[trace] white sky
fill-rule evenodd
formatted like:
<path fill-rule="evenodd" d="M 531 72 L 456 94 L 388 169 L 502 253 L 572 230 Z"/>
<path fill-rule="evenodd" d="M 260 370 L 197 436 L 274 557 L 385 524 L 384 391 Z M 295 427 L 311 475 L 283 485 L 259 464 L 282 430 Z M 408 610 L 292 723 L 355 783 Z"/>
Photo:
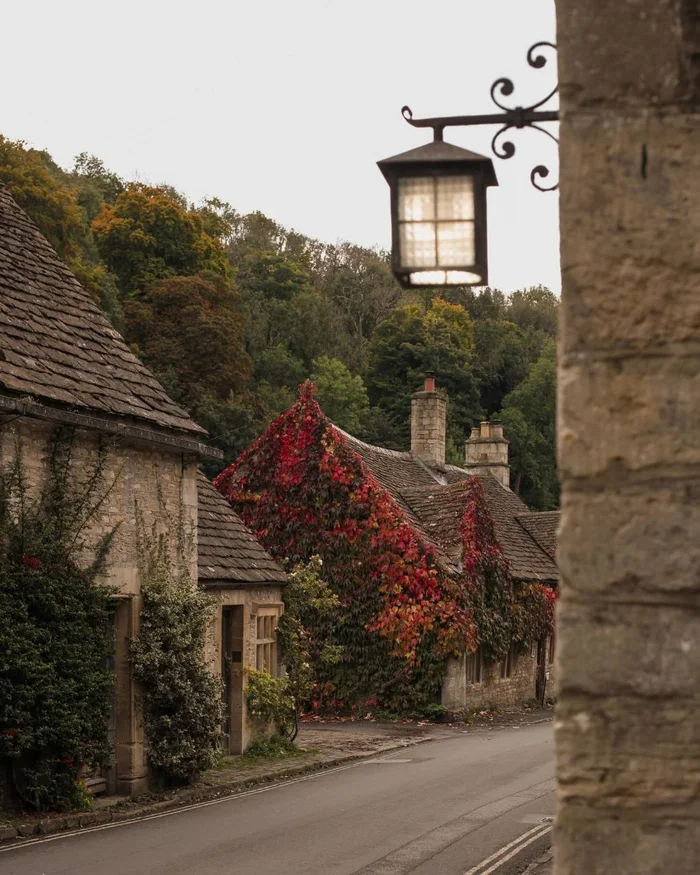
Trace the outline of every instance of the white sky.
<path fill-rule="evenodd" d="M 179 0 L 16 0 L 3 8 L 3 48 L 0 54 L 0 133 L 49 151 L 60 164 L 69 167 L 75 154 L 85 150 L 102 158 L 106 166 L 128 179 L 171 183 L 193 200 L 216 195 L 242 212 L 258 209 L 282 224 L 319 239 L 388 247 L 390 236 L 388 189 L 374 162 L 429 140 L 432 132 L 412 129 L 400 116 L 401 105 L 410 104 L 416 116 L 496 112 L 489 98 L 489 87 L 498 76 L 511 76 L 516 86 L 515 103 L 540 99 L 555 81 L 554 58 L 543 71 L 531 70 L 524 59 L 527 48 L 538 40 L 555 40 L 554 0 L 199 0 L 185 3 Z M 556 146 L 545 136 L 528 130 L 512 132 L 517 154 L 507 162 L 494 159 L 500 187 L 489 192 L 489 247 L 490 285 L 506 290 L 542 283 L 560 292 L 557 194 L 541 194 L 530 187 L 530 168 L 547 161 L 556 173 Z M 445 139 L 489 155 L 491 128 L 447 129 Z"/>

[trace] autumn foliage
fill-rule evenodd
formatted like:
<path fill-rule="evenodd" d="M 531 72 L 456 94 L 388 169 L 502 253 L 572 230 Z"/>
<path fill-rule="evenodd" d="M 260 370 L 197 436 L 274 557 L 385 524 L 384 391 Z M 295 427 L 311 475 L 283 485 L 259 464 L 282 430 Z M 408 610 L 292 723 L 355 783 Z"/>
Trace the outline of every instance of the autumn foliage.
<path fill-rule="evenodd" d="M 407 521 L 392 497 L 383 489 L 316 403 L 312 383 L 303 384 L 297 404 L 279 417 L 259 439 L 214 481 L 216 486 L 276 558 L 293 563 L 317 555 L 322 558 L 323 575 L 341 600 L 340 620 L 335 631 L 336 643 L 343 647 L 343 661 L 328 668 L 328 676 L 320 679 L 335 702 L 356 702 L 369 699 L 398 709 L 424 704 L 437 694 L 447 656 L 473 650 L 482 643 L 477 617 L 484 614 L 484 593 L 495 587 L 507 595 L 489 600 L 490 615 L 513 606 L 513 587 L 476 477 L 465 487 L 464 548 L 463 573 L 449 574 L 433 549 Z M 503 616 L 504 628 L 515 629 L 515 619 Z"/>

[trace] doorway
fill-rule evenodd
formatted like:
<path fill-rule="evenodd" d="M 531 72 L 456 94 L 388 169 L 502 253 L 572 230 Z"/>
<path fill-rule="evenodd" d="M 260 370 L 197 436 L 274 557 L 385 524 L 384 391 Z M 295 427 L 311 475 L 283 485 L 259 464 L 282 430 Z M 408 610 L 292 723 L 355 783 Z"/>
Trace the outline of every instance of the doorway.
<path fill-rule="evenodd" d="M 243 753 L 243 702 L 244 688 L 243 665 L 244 639 L 244 610 L 242 605 L 225 605 L 222 609 L 221 658 L 221 674 L 223 685 L 224 716 L 223 729 L 225 739 L 224 744 L 227 754 Z"/>

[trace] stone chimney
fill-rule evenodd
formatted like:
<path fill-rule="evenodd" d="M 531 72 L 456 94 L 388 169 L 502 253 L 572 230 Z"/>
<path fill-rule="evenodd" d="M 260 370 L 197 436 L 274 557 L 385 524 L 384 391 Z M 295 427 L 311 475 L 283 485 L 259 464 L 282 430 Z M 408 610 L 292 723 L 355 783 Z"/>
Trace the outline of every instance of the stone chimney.
<path fill-rule="evenodd" d="M 490 473 L 504 486 L 509 487 L 510 470 L 508 456 L 508 442 L 503 436 L 503 426 L 500 421 L 496 420 L 491 422 L 482 421 L 479 428 L 472 428 L 471 433 L 465 444 L 465 468 L 483 468 Z"/>
<path fill-rule="evenodd" d="M 445 462 L 446 424 L 446 399 L 436 391 L 434 374 L 426 374 L 423 390 L 413 393 L 411 403 L 411 451 L 426 464 L 431 465 L 443 466 Z"/>

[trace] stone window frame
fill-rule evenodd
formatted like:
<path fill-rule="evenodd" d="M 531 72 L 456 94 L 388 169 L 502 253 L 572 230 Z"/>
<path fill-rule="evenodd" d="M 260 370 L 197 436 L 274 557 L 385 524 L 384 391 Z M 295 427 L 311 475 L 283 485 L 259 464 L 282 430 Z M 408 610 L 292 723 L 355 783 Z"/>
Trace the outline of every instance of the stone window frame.
<path fill-rule="evenodd" d="M 511 678 L 514 672 L 517 668 L 519 654 L 515 644 L 511 644 L 506 654 L 500 663 L 500 676 L 501 680 L 505 680 Z"/>
<path fill-rule="evenodd" d="M 255 668 L 259 671 L 267 670 L 272 676 L 279 676 L 277 629 L 280 615 L 279 610 L 272 608 L 259 608 L 255 616 Z"/>
<path fill-rule="evenodd" d="M 483 660 L 480 648 L 473 652 L 465 655 L 465 673 L 466 683 L 470 685 L 476 685 L 481 683 L 483 679 Z"/>

